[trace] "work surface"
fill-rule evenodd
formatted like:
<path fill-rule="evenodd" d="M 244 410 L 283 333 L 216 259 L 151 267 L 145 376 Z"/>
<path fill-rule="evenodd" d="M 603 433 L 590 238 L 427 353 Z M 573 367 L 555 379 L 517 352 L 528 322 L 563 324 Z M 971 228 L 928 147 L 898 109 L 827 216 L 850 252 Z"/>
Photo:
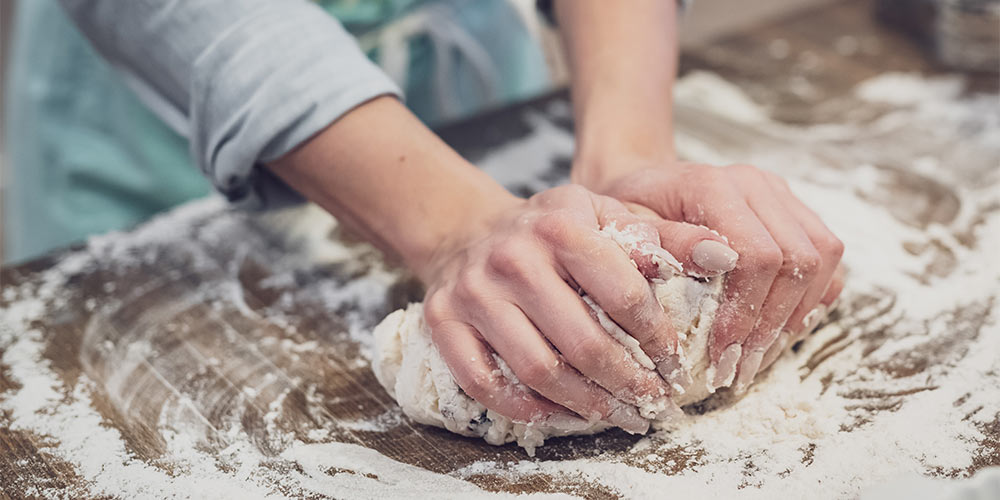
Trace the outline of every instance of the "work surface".
<path fill-rule="evenodd" d="M 337 498 L 463 496 L 491 491 L 568 493 L 592 498 L 714 492 L 720 495 L 840 497 L 907 473 L 961 478 L 1000 461 L 1000 338 L 996 315 L 1000 265 L 1000 104 L 995 96 L 964 96 L 960 79 L 884 73 L 888 71 L 931 71 L 912 45 L 872 23 L 864 3 L 848 2 L 805 14 L 686 55 L 676 118 L 682 156 L 711 163 L 751 162 L 779 172 L 846 242 L 847 287 L 839 310 L 740 401 L 723 399 L 696 409 L 677 429 L 643 438 L 618 432 L 550 441 L 532 459 L 515 446 L 496 447 L 407 421 L 369 369 L 370 329 L 385 314 L 421 297 L 420 286 L 312 208 L 257 217 L 231 211 L 218 199 L 195 202 L 129 233 L 96 237 L 86 248 L 2 271 L 0 331 L 0 496 L 161 497 L 172 495 L 219 498 L 276 495 Z M 572 151 L 569 104 L 560 94 L 441 131 L 446 140 L 517 193 L 527 194 L 565 180 Z"/>

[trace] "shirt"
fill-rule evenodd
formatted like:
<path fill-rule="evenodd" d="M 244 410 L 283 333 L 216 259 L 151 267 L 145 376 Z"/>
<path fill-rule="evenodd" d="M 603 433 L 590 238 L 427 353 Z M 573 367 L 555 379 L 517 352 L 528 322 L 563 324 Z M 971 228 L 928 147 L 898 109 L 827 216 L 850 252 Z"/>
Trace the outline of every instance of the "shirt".
<path fill-rule="evenodd" d="M 188 139 L 195 162 L 222 194 L 246 207 L 275 206 L 299 198 L 260 164 L 280 157 L 361 103 L 382 95 L 402 96 L 398 86 L 364 55 L 353 38 L 339 22 L 306 0 L 127 0 L 60 0 L 67 12 L 99 52 L 125 75 L 130 86 L 164 121 Z"/>

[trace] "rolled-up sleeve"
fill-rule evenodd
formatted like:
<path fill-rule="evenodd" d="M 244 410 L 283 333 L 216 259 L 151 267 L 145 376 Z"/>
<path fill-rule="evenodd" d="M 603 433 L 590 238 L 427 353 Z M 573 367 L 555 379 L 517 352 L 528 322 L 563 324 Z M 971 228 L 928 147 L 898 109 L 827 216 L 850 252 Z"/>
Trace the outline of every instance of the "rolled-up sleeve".
<path fill-rule="evenodd" d="M 381 95 L 402 95 L 397 86 L 361 52 L 352 36 L 337 21 L 312 3 L 302 0 L 60 0 L 68 12 L 97 50 L 125 75 L 126 80 L 152 109 L 188 140 L 197 165 L 230 200 L 252 208 L 286 204 L 298 197 L 259 164 L 283 155 L 361 103 Z"/>

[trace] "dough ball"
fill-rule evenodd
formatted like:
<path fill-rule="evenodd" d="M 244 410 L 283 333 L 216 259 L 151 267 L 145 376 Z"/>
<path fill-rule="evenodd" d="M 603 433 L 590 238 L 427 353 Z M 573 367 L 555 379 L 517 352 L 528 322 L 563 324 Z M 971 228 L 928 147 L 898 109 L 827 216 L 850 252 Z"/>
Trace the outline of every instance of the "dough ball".
<path fill-rule="evenodd" d="M 422 303 L 415 303 L 386 317 L 375 329 L 375 354 L 373 370 L 380 383 L 397 401 L 406 415 L 419 423 L 440 427 L 465 436 L 480 437 L 495 445 L 516 441 L 530 453 L 548 437 L 599 432 L 609 427 L 606 422 L 596 421 L 585 427 L 576 426 L 572 428 L 528 422 L 515 422 L 484 407 L 461 390 L 431 339 L 431 334 L 424 320 Z M 713 393 L 706 382 L 710 379 L 707 344 L 722 288 L 722 278 L 702 280 L 680 275 L 672 275 L 665 279 L 652 280 L 650 286 L 672 320 L 681 340 L 684 363 L 693 380 L 685 393 L 672 398 L 674 403 L 681 406 L 703 400 Z M 618 327 L 601 323 L 607 331 Z M 633 357 L 645 355 L 638 351 Z"/>

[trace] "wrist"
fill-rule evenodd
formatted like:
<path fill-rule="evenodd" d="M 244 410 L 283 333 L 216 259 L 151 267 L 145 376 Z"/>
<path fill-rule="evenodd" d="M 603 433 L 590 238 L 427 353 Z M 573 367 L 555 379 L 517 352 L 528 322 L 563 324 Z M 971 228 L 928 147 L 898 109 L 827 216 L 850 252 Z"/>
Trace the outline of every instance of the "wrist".
<path fill-rule="evenodd" d="M 670 165 L 676 162 L 670 102 L 662 96 L 637 96 L 612 86 L 604 89 L 591 89 L 584 95 L 574 96 L 576 112 L 576 149 L 571 179 L 597 192 L 606 184 L 637 170 L 654 166 Z M 669 88 L 662 92 L 669 96 Z"/>
<path fill-rule="evenodd" d="M 638 152 L 624 148 L 609 147 L 605 149 L 577 151 L 573 164 L 570 177 L 572 182 L 579 184 L 598 194 L 606 194 L 621 179 L 638 171 L 652 169 L 671 169 L 678 163 L 672 148 L 654 152 Z"/>
<path fill-rule="evenodd" d="M 436 219 L 424 221 L 420 227 L 409 228 L 408 235 L 399 235 L 397 250 L 414 273 L 426 284 L 436 282 L 446 264 L 456 258 L 457 254 L 477 240 L 487 236 L 498 221 L 526 201 L 511 194 L 477 169 L 476 174 L 481 174 L 486 182 L 469 183 L 454 191 L 456 195 L 448 210 L 443 211 Z"/>
<path fill-rule="evenodd" d="M 675 157 L 672 120 L 672 90 L 676 72 L 676 15 L 674 2 L 640 2 L 625 10 L 610 2 L 567 1 L 556 3 L 556 12 L 567 47 L 572 77 L 571 89 L 576 127 L 576 150 L 572 180 L 598 191 L 607 183 L 649 165 L 674 163 Z"/>
<path fill-rule="evenodd" d="M 448 246 L 453 246 L 517 199 L 488 176 L 465 160 L 430 131 L 395 98 L 385 97 L 363 103 L 287 154 L 269 163 L 271 170 L 289 185 L 328 211 L 342 223 L 384 251 L 399 258 L 422 278 L 427 279 L 435 256 Z"/>

